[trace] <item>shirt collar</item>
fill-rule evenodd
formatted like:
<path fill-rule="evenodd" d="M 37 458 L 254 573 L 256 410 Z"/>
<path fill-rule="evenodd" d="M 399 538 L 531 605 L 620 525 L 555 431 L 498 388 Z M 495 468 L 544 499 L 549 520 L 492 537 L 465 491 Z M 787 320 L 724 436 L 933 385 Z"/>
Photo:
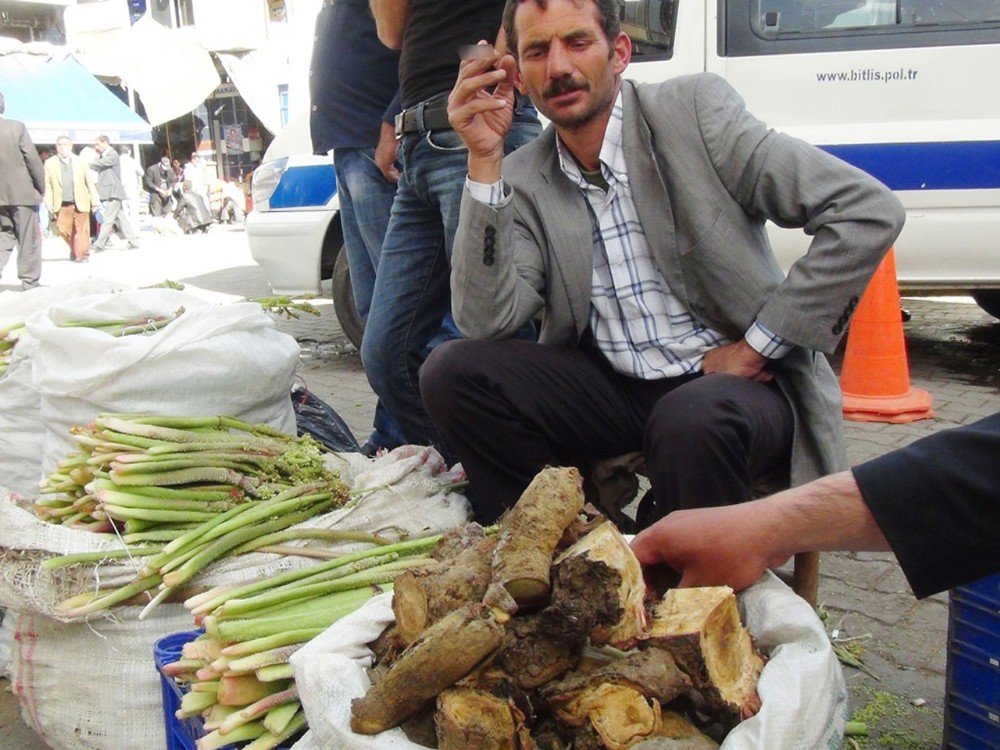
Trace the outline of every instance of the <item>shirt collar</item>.
<path fill-rule="evenodd" d="M 609 183 L 614 181 L 628 183 L 622 139 L 623 101 L 622 93 L 619 88 L 606 128 L 599 157 L 602 174 Z M 557 135 L 556 141 L 560 167 L 564 174 L 581 187 L 586 187 L 587 184 L 582 175 L 578 163 Z"/>

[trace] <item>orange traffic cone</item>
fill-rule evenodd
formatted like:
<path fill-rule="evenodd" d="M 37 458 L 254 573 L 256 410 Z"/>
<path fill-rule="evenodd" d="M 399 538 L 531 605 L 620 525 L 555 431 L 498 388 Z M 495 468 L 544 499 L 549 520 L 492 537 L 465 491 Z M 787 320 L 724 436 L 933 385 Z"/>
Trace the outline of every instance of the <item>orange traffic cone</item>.
<path fill-rule="evenodd" d="M 909 422 L 933 417 L 932 398 L 928 392 L 911 387 L 902 324 L 893 248 L 890 248 L 871 280 L 859 303 L 850 325 L 840 379 L 843 396 L 843 413 L 847 420 L 898 423 Z"/>

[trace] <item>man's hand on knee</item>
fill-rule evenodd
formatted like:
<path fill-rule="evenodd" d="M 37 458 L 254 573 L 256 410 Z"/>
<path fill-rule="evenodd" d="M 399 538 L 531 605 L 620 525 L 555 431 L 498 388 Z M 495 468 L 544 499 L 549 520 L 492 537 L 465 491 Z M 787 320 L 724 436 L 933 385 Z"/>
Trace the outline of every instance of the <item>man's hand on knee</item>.
<path fill-rule="evenodd" d="M 735 343 L 711 349 L 705 354 L 702 365 L 703 373 L 723 373 L 730 374 L 761 382 L 769 382 L 774 374 L 765 369 L 769 360 L 750 346 L 744 338 Z"/>
<path fill-rule="evenodd" d="M 738 591 L 756 582 L 767 568 L 780 566 L 784 561 L 769 545 L 766 520 L 752 502 L 739 505 L 676 511 L 669 514 L 637 535 L 630 546 L 643 567 L 668 566 L 681 575 L 680 587 L 727 585 Z"/>

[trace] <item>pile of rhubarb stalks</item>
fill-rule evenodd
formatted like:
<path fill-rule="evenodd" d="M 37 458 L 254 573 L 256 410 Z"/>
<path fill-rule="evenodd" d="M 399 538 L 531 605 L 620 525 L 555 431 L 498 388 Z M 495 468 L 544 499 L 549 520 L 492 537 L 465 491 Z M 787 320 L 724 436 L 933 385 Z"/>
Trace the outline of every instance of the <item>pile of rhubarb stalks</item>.
<path fill-rule="evenodd" d="M 268 579 L 236 587 L 220 587 L 189 598 L 185 604 L 206 632 L 183 646 L 182 659 L 164 667 L 164 673 L 188 687 L 176 716 L 181 719 L 202 716 L 207 734 L 197 742 L 198 750 L 215 750 L 235 742 L 248 742 L 247 750 L 274 748 L 303 729 L 307 725 L 288 660 L 299 648 L 346 614 L 354 611 L 375 594 L 392 587 L 387 585 L 401 571 L 418 569 L 426 564 L 426 555 L 441 538 L 437 536 L 374 547 L 340 557 L 306 569 L 287 572 Z"/>
<path fill-rule="evenodd" d="M 134 582 L 111 590 L 93 588 L 59 603 L 57 613 L 64 618 L 81 618 L 127 601 L 138 594 L 158 589 L 147 605 L 144 615 L 180 588 L 211 563 L 223 557 L 268 548 L 292 539 L 324 537 L 342 541 L 343 532 L 292 529 L 296 525 L 348 502 L 349 494 L 334 472 L 326 470 L 318 445 L 308 437 L 293 438 L 263 425 L 252 425 L 227 417 L 205 418 L 104 414 L 85 428 L 74 428 L 73 439 L 81 449 L 64 459 L 42 485 L 35 509 L 39 517 L 77 529 L 107 534 L 121 544 L 118 549 L 51 558 L 42 564 L 46 569 L 119 557 L 130 559 L 138 571 Z"/>
<path fill-rule="evenodd" d="M 232 418 L 102 414 L 86 427 L 71 430 L 78 450 L 63 460 L 43 483 L 35 511 L 44 520 L 103 535 L 116 542 L 114 549 L 52 557 L 41 564 L 47 569 L 118 559 L 137 568 L 134 582 L 106 590 L 96 586 L 59 603 L 56 613 L 72 620 L 136 600 L 146 604 L 140 619 L 172 594 L 181 598 L 204 633 L 184 646 L 181 660 L 166 666 L 163 672 L 187 687 L 177 718 L 203 717 L 207 734 L 198 741 L 198 750 L 208 750 L 246 741 L 251 750 L 272 749 L 304 729 L 306 723 L 288 659 L 301 646 L 385 588 L 399 572 L 419 568 L 440 537 L 396 541 L 374 534 L 333 529 L 295 528 L 304 521 L 347 503 L 352 497 L 335 473 L 326 470 L 320 447 L 309 438 L 292 438 L 264 425 L 252 425 Z M 252 551 L 319 557 L 322 562 L 249 583 L 224 585 L 191 595 L 192 578 L 220 558 Z M 303 539 L 363 548 L 347 553 L 321 547 L 282 546 Z"/>

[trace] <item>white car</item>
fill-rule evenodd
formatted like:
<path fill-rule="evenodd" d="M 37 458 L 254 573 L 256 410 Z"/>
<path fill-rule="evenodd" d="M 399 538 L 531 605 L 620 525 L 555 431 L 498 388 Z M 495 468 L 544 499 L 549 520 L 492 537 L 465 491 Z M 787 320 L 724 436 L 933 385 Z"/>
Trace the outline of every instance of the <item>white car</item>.
<path fill-rule="evenodd" d="M 364 324 L 355 307 L 346 254 L 342 251 L 343 241 L 334 169 L 330 157 L 311 155 L 307 116 L 293 121 L 277 136 L 268 149 L 261 165 L 255 170 L 252 181 L 253 210 L 247 215 L 245 227 L 253 258 L 262 267 L 275 294 L 293 296 L 320 295 L 322 280 L 333 278 L 333 303 L 338 320 L 348 338 L 356 347 L 360 346 Z"/>

